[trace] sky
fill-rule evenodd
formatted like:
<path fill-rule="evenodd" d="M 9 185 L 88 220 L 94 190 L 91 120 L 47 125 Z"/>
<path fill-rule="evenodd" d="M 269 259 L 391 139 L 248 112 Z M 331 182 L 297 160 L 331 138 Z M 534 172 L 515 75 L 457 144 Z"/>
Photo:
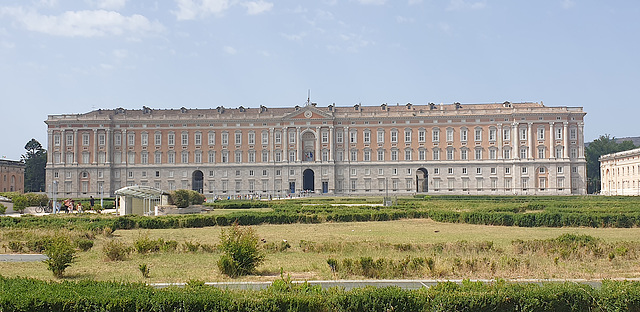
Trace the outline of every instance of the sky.
<path fill-rule="evenodd" d="M 585 141 L 589 142 L 606 133 L 614 137 L 640 136 L 637 123 L 640 112 L 640 55 L 640 1 L 558 0 L 528 1 L 498 0 L 259 0 L 159 0 L 1 0 L 0 6 L 0 158 L 19 160 L 28 141 L 34 138 L 47 147 L 46 121 L 48 115 L 85 113 L 97 109 L 179 108 L 252 107 L 291 107 L 305 104 L 309 91 L 312 101 L 323 107 L 334 103 L 338 106 L 394 104 L 461 103 L 543 102 L 547 106 L 583 107 L 585 112 Z"/>

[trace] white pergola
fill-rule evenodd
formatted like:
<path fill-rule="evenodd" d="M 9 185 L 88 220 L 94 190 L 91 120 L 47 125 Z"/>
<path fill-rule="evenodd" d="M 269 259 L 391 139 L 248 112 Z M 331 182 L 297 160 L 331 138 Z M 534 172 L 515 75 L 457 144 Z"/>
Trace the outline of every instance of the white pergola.
<path fill-rule="evenodd" d="M 154 214 L 154 207 L 160 204 L 166 204 L 168 193 L 160 189 L 148 186 L 142 186 L 136 185 L 122 188 L 115 191 L 116 199 L 116 209 L 119 215 L 137 214 L 138 215 L 150 215 Z"/>

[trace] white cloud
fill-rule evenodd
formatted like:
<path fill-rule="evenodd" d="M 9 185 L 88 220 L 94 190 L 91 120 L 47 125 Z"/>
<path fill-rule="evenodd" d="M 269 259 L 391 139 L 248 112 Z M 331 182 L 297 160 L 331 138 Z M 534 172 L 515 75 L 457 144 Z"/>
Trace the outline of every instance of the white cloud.
<path fill-rule="evenodd" d="M 116 10 L 124 8 L 126 4 L 127 0 L 97 0 L 96 4 L 98 8 L 105 9 Z"/>
<path fill-rule="evenodd" d="M 387 1 L 385 0 L 357 0 L 360 4 L 369 5 L 381 5 L 385 3 Z"/>
<path fill-rule="evenodd" d="M 232 55 L 235 55 L 237 52 L 238 51 L 234 48 L 230 46 L 225 46 L 223 49 L 225 53 Z"/>
<path fill-rule="evenodd" d="M 462 0 L 451 0 L 446 10 L 450 11 L 461 10 L 469 10 L 483 9 L 486 5 L 487 4 L 483 1 L 479 1 L 475 2 Z"/>
<path fill-rule="evenodd" d="M 193 20 L 193 19 L 205 17 L 211 14 L 220 15 L 230 7 L 229 0 L 176 0 L 177 5 L 179 10 L 173 12 L 176 16 L 178 20 Z"/>
<path fill-rule="evenodd" d="M 247 8 L 247 13 L 250 15 L 255 15 L 271 10 L 273 7 L 273 3 L 262 1 L 264 0 L 260 0 L 256 1 L 251 1 L 241 4 Z"/>
<path fill-rule="evenodd" d="M 5 7 L 0 9 L 0 14 L 12 16 L 18 23 L 23 25 L 28 30 L 57 36 L 76 37 L 91 37 L 111 35 L 119 35 L 135 33 L 139 33 L 158 32 L 163 30 L 163 26 L 158 22 L 151 22 L 144 16 L 135 14 L 130 16 L 124 16 L 117 12 L 102 10 L 68 11 L 58 15 L 43 15 L 33 11 L 27 11 L 20 7 L 16 8 L 11 8 Z"/>

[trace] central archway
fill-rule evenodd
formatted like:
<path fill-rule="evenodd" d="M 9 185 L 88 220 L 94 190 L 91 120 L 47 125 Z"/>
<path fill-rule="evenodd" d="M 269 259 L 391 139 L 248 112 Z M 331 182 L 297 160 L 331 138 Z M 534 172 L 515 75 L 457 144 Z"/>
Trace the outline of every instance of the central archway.
<path fill-rule="evenodd" d="M 314 189 L 314 171 L 310 169 L 307 169 L 303 171 L 303 190 L 306 191 L 313 191 Z"/>
<path fill-rule="evenodd" d="M 202 194 L 203 192 L 203 172 L 199 170 L 197 170 L 193 172 L 192 177 L 192 190 Z"/>
<path fill-rule="evenodd" d="M 420 193 L 423 192 L 428 192 L 428 171 L 424 168 L 418 168 L 416 174 L 416 192 Z"/>

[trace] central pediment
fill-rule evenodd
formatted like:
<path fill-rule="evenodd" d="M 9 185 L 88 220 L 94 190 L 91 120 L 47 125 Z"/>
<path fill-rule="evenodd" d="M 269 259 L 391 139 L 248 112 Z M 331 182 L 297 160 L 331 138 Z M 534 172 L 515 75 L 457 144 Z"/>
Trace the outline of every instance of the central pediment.
<path fill-rule="evenodd" d="M 295 110 L 287 114 L 282 119 L 304 119 L 333 119 L 333 115 L 329 112 L 321 110 L 311 105 L 306 106 L 293 108 Z"/>

